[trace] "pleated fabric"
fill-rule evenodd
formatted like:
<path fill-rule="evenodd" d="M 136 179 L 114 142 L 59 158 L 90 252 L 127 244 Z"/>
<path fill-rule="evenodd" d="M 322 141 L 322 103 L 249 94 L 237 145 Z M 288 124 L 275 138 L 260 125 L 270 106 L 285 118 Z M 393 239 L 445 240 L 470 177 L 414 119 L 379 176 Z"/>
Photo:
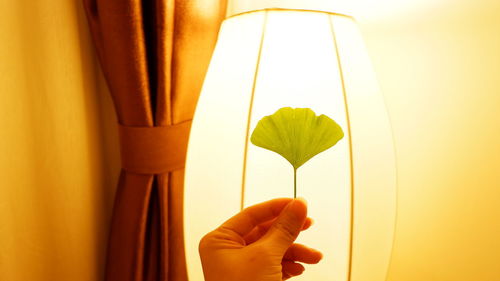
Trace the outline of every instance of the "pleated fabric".
<path fill-rule="evenodd" d="M 215 43 L 219 26 L 225 15 L 226 0 L 84 0 L 87 17 L 97 52 L 114 104 L 119 123 L 117 127 L 119 131 L 121 151 L 122 169 L 116 193 L 107 256 L 106 281 L 187 281 L 183 234 L 183 185 L 185 156 L 191 121 L 203 80 Z"/>

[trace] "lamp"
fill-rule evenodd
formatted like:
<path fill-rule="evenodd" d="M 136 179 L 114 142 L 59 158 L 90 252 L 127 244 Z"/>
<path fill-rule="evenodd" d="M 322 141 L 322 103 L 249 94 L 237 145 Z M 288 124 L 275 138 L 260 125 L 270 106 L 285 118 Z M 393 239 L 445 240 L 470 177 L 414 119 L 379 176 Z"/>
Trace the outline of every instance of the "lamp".
<path fill-rule="evenodd" d="M 292 197 L 293 173 L 285 159 L 251 144 L 249 138 L 258 121 L 282 107 L 309 107 L 319 114 L 330 116 L 344 129 L 345 137 L 333 148 L 315 157 L 301 168 L 298 180 L 298 196 L 305 197 L 309 203 L 309 214 L 316 222 L 313 228 L 301 234 L 298 241 L 321 250 L 325 255 L 320 265 L 310 266 L 302 276 L 293 280 L 350 281 L 385 281 L 392 246 L 396 198 L 395 161 L 391 131 L 384 104 L 359 31 L 353 19 L 345 15 L 326 12 L 284 9 L 263 9 L 228 17 L 222 24 L 217 43 L 197 107 L 189 141 L 185 182 L 185 233 L 188 270 L 191 281 L 203 280 L 197 248 L 199 239 L 245 206 L 278 197 Z"/>

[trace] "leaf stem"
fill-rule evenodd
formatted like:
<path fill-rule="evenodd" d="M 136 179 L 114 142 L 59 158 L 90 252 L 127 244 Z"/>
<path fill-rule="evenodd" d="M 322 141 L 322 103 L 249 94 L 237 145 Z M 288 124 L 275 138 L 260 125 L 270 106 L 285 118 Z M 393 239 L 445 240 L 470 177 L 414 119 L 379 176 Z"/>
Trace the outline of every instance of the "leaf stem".
<path fill-rule="evenodd" d="M 298 169 L 294 168 L 294 198 L 298 197 L 297 196 L 297 170 Z"/>

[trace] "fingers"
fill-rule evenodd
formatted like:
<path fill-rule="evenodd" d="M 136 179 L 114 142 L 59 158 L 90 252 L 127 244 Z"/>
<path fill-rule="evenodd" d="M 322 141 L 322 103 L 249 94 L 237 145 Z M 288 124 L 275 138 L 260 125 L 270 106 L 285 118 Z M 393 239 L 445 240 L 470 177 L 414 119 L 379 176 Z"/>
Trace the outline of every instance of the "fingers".
<path fill-rule="evenodd" d="M 281 212 L 292 200 L 288 198 L 281 198 L 272 200 L 248 207 L 222 224 L 220 227 L 234 232 L 240 236 L 243 237 L 247 235 L 250 232 L 257 226 L 265 222 L 273 219 L 277 217 Z"/>
<path fill-rule="evenodd" d="M 305 222 L 307 215 L 307 203 L 302 199 L 295 199 L 286 206 L 273 224 L 261 240 L 263 243 L 267 243 L 277 252 L 275 254 L 284 255 L 287 250 L 293 243 L 299 234 L 301 229 Z"/>
<path fill-rule="evenodd" d="M 310 264 L 315 264 L 319 262 L 322 258 L 323 257 L 322 253 L 316 250 L 300 244 L 293 244 L 293 245 L 289 247 L 283 258 L 283 260 L 287 261 L 300 262 Z"/>
<path fill-rule="evenodd" d="M 244 237 L 244 239 L 246 243 L 246 245 L 253 243 L 258 240 L 263 236 L 264 236 L 275 221 L 277 219 L 272 219 L 257 226 L 249 233 Z M 308 217 L 304 223 L 301 230 L 302 231 L 309 229 L 312 224 L 313 224 L 313 220 L 312 219 Z"/>
<path fill-rule="evenodd" d="M 305 223 L 304 221 L 304 225 L 303 225 L 301 230 L 303 231 L 308 229 L 313 225 L 314 221 L 312 218 L 307 217 Z"/>
<path fill-rule="evenodd" d="M 287 251 L 284 256 L 282 263 L 282 272 L 283 280 L 286 280 L 292 277 L 300 275 L 304 272 L 305 269 L 303 265 L 297 262 L 301 262 L 309 264 L 315 264 L 319 262 L 322 258 L 322 254 L 318 251 L 300 244 L 293 244 Z"/>
<path fill-rule="evenodd" d="M 285 261 L 283 262 L 282 263 L 282 276 L 283 280 L 286 280 L 292 277 L 297 276 L 303 273 L 305 269 L 303 265 L 290 261 Z"/>

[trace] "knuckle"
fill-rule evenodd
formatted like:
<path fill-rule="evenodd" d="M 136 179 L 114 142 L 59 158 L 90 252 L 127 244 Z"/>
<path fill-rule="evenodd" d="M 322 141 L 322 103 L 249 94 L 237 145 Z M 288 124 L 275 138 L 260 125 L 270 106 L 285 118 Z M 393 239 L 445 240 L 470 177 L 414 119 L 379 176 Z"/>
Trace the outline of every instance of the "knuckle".
<path fill-rule="evenodd" d="M 200 253 L 209 247 L 211 244 L 212 237 L 212 233 L 209 233 L 207 234 L 201 238 L 198 248 Z"/>
<path fill-rule="evenodd" d="M 276 223 L 276 227 L 278 231 L 280 231 L 284 239 L 288 240 L 289 241 L 293 241 L 296 239 L 297 233 L 296 235 L 296 230 L 292 223 L 289 223 L 291 222 L 284 220 L 286 221 L 280 221 Z"/>

